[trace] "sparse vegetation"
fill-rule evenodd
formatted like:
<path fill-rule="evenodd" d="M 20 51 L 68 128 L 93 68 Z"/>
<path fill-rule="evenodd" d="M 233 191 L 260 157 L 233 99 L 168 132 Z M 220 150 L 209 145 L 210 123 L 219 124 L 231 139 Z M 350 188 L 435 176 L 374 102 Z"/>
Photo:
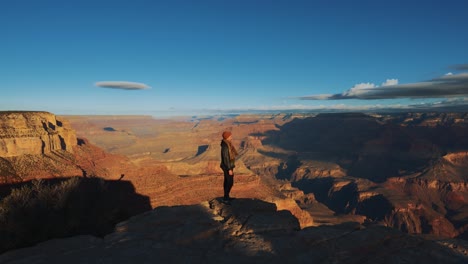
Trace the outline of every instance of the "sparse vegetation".
<path fill-rule="evenodd" d="M 126 195 L 118 188 L 120 193 L 115 195 L 109 190 L 112 184 L 100 178 L 84 178 L 75 177 L 67 179 L 57 180 L 47 182 L 43 180 L 35 180 L 18 188 L 12 189 L 10 194 L 0 201 L 0 253 L 9 250 L 21 247 L 30 246 L 49 239 L 84 234 L 102 236 L 112 232 L 115 224 L 126 219 L 133 214 L 125 206 L 121 199 Z M 125 184 L 123 181 L 117 184 Z"/>

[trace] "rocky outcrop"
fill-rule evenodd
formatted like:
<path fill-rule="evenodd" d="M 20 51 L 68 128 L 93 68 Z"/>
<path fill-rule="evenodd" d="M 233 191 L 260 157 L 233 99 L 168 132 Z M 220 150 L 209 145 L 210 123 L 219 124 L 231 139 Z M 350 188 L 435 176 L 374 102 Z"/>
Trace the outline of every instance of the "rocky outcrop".
<path fill-rule="evenodd" d="M 89 143 L 86 139 L 78 138 L 66 119 L 57 117 L 49 112 L 0 112 L 0 184 L 20 182 L 33 179 L 62 177 L 81 176 L 85 177 L 98 176 L 108 179 L 118 179 L 123 175 L 136 170 L 127 157 L 106 153 L 101 149 Z"/>
<path fill-rule="evenodd" d="M 436 242 L 416 236 L 410 236 L 395 229 L 378 226 L 365 227 L 355 223 L 300 229 L 298 221 L 289 211 L 279 210 L 274 204 L 254 199 L 238 199 L 233 201 L 231 205 L 226 205 L 215 199 L 208 202 L 187 206 L 161 207 L 134 217 L 117 225 L 114 232 L 102 238 L 83 236 L 51 240 L 32 247 L 8 252 L 0 256 L 0 263 L 154 263 L 317 263 L 438 263 L 451 264 L 466 263 L 467 258 L 466 243 L 455 240 Z"/>
<path fill-rule="evenodd" d="M 73 152 L 73 148 L 77 143 L 77 139 L 75 133 L 66 121 L 57 119 L 55 115 L 47 112 L 0 112 L 0 157 L 13 157 L 30 154 L 33 155 L 46 154 L 56 150 L 64 150 L 69 152 Z"/>

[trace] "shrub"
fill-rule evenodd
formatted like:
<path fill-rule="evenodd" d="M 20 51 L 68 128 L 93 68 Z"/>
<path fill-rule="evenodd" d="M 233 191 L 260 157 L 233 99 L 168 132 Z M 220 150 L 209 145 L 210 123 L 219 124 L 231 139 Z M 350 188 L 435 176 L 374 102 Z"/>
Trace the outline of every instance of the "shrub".
<path fill-rule="evenodd" d="M 43 180 L 35 180 L 18 188 L 12 189 L 10 194 L 0 201 L 0 253 L 9 250 L 21 247 L 30 246 L 45 240 L 82 234 L 89 234 L 97 236 L 103 236 L 113 231 L 115 224 L 133 215 L 150 209 L 149 200 L 136 194 L 130 182 L 107 182 L 100 178 L 88 178 L 72 177 L 74 178 L 53 180 L 47 182 Z M 135 202 L 140 203 L 144 206 L 138 207 Z"/>

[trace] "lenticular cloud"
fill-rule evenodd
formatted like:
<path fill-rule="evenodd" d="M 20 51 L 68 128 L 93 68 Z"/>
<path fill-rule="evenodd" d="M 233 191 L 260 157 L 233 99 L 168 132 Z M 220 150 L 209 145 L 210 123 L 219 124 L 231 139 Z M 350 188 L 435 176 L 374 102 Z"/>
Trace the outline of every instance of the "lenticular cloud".
<path fill-rule="evenodd" d="M 143 83 L 134 82 L 122 81 L 101 81 L 95 83 L 95 86 L 103 88 L 119 89 L 128 90 L 139 90 L 150 89 L 151 87 Z"/>

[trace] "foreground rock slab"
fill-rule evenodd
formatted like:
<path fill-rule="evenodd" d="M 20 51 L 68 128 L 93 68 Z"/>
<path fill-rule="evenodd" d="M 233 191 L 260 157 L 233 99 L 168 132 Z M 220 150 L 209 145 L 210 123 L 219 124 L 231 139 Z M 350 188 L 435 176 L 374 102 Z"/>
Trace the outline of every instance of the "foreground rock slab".
<path fill-rule="evenodd" d="M 364 227 L 357 223 L 348 223 L 332 226 L 309 227 L 301 230 L 298 220 L 287 210 L 278 210 L 275 204 L 256 199 L 235 199 L 229 205 L 222 203 L 220 199 L 214 199 L 210 201 L 195 205 L 167 207 L 159 207 L 118 224 L 114 232 L 103 238 L 84 236 L 50 240 L 32 247 L 8 252 L 0 256 L 0 263 L 445 263 L 467 263 L 467 256 L 432 241 L 402 233 L 398 230 L 379 226 Z"/>

